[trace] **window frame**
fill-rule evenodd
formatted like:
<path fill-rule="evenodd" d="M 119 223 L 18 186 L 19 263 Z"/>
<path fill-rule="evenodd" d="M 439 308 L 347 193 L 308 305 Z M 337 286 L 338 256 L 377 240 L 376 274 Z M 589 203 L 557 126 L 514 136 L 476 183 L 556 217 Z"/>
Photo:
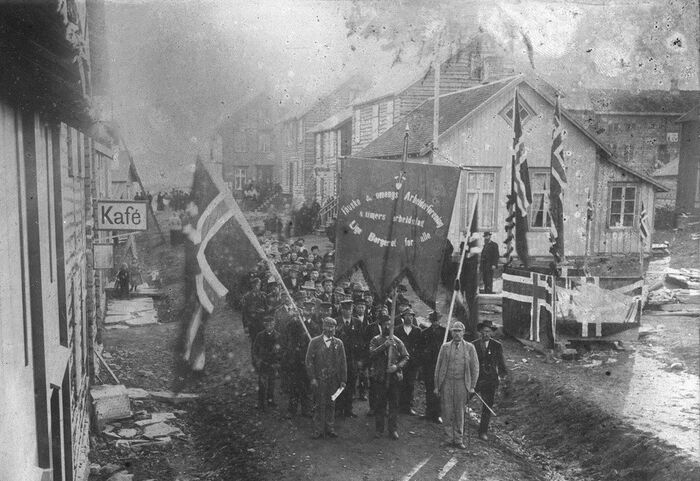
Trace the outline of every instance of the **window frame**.
<path fill-rule="evenodd" d="M 247 172 L 249 166 L 235 166 L 234 169 L 234 173 L 233 190 L 243 190 L 248 179 Z"/>
<path fill-rule="evenodd" d="M 499 207 L 499 199 L 500 179 L 501 167 L 467 166 L 470 168 L 465 172 L 465 176 L 462 192 L 463 206 L 461 216 L 462 221 L 461 230 L 468 229 L 471 221 L 469 217 L 473 207 L 470 203 L 469 199 L 469 195 L 473 193 L 477 194 L 479 201 L 479 213 L 478 232 L 493 231 L 498 229 L 497 223 Z M 487 191 L 478 188 L 474 191 L 470 191 L 469 186 L 469 176 L 478 174 L 493 174 L 493 191 Z M 491 213 L 491 221 L 489 226 L 485 225 L 482 221 L 484 215 L 483 204 L 483 194 L 493 194 L 493 209 Z"/>
<path fill-rule="evenodd" d="M 611 182 L 608 187 L 607 218 L 607 227 L 609 230 L 618 231 L 632 230 L 636 228 L 638 221 L 637 219 L 639 207 L 640 184 L 632 182 Z M 622 220 L 622 225 L 615 225 L 612 223 L 613 209 L 613 191 L 616 187 L 622 189 L 622 195 L 619 200 L 621 203 L 621 209 L 618 214 Z M 634 188 L 634 201 L 632 213 L 626 213 L 624 206 L 629 199 L 626 198 L 626 188 Z M 632 221 L 630 225 L 624 225 L 624 219 L 625 215 L 632 215 Z"/>
<path fill-rule="evenodd" d="M 551 220 L 550 203 L 551 181 L 551 172 L 549 168 L 530 168 L 531 191 L 533 200 L 529 208 L 528 216 L 530 217 L 528 221 L 529 228 L 533 231 L 549 231 L 552 225 Z M 540 226 L 534 225 L 536 210 L 539 210 L 539 202 L 535 200 L 537 195 L 544 195 L 544 211 L 543 216 L 545 216 L 544 225 Z M 546 181 L 546 188 L 537 187 L 538 183 L 534 180 L 541 175 L 545 175 Z"/>
<path fill-rule="evenodd" d="M 521 116 L 521 125 L 523 126 L 527 124 L 531 119 L 537 115 L 533 108 L 520 96 L 519 101 L 520 106 L 522 111 L 524 110 L 529 114 L 524 118 Z M 512 108 L 513 104 L 512 98 L 509 103 L 504 106 L 499 112 L 500 117 L 504 119 L 511 128 L 513 126 L 513 122 L 512 118 L 508 117 L 507 114 L 508 110 Z"/>

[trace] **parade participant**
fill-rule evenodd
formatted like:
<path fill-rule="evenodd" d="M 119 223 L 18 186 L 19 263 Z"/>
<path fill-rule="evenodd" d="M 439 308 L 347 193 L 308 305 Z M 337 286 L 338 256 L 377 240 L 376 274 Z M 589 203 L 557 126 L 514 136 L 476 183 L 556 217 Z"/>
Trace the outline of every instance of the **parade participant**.
<path fill-rule="evenodd" d="M 288 276 L 283 281 L 286 287 L 290 292 L 296 291 L 301 287 L 301 282 L 298 276 L 299 272 L 299 268 L 295 265 L 291 265 L 289 271 Z"/>
<path fill-rule="evenodd" d="M 330 437 L 337 437 L 334 427 L 335 405 L 332 397 L 339 387 L 345 388 L 347 379 L 347 367 L 344 347 L 342 341 L 334 337 L 336 325 L 335 319 L 327 317 L 323 319 L 323 334 L 315 337 L 310 342 L 306 354 L 305 363 L 313 397 L 314 411 L 313 419 L 314 423 L 313 439 L 318 439 L 326 435 Z"/>
<path fill-rule="evenodd" d="M 315 283 L 315 282 L 319 280 L 320 273 L 319 272 L 318 268 L 314 267 L 312 263 L 309 269 L 308 280 Z"/>
<path fill-rule="evenodd" d="M 340 302 L 340 315 L 336 318 L 337 324 L 337 336 L 343 343 L 345 350 L 345 354 L 347 365 L 347 384 L 346 388 L 337 401 L 337 406 L 341 414 L 347 417 L 357 417 L 353 410 L 352 405 L 357 377 L 363 354 L 363 348 L 362 327 L 360 322 L 357 318 L 353 316 L 353 301 L 346 299 Z"/>
<path fill-rule="evenodd" d="M 258 375 L 258 409 L 264 411 L 267 406 L 275 406 L 274 395 L 274 390 L 275 380 L 280 367 L 281 347 L 279 343 L 279 334 L 274 328 L 274 317 L 268 314 L 264 319 L 264 330 L 258 333 L 255 340 L 253 348 L 253 358 L 254 366 Z"/>
<path fill-rule="evenodd" d="M 263 330 L 263 319 L 266 309 L 266 299 L 264 294 L 261 290 L 261 285 L 262 281 L 256 277 L 251 280 L 252 289 L 242 297 L 242 307 L 244 328 L 248 331 L 252 346 L 258 333 Z"/>
<path fill-rule="evenodd" d="M 501 343 L 492 338 L 495 328 L 492 322 L 487 320 L 478 324 L 477 328 L 481 337 L 473 342 L 479 361 L 479 375 L 475 390 L 482 398 L 485 403 L 492 408 L 495 400 L 495 394 L 499 385 L 499 380 L 505 378 L 507 371 Z M 487 407 L 483 405 L 479 429 L 479 438 L 485 441 L 488 439 L 487 434 L 491 413 Z"/>
<path fill-rule="evenodd" d="M 318 259 L 319 263 L 321 261 L 321 257 L 319 252 L 319 248 L 317 245 L 313 245 L 310 250 L 309 261 L 313 262 L 315 263 Z"/>
<path fill-rule="evenodd" d="M 129 267 L 127 263 L 122 263 L 121 267 L 118 272 L 116 276 L 115 287 L 118 297 L 123 298 L 128 298 L 130 289 L 130 278 Z"/>
<path fill-rule="evenodd" d="M 435 393 L 434 374 L 440 348 L 442 346 L 445 332 L 445 328 L 439 324 L 440 314 L 435 311 L 431 311 L 428 316 L 430 326 L 423 330 L 420 351 L 422 377 L 425 385 L 426 405 L 426 411 L 424 417 L 428 420 L 441 424 L 442 420 L 440 413 L 440 401 L 438 397 Z"/>
<path fill-rule="evenodd" d="M 311 281 L 308 281 L 303 284 L 301 288 L 301 292 L 303 293 L 305 299 L 314 299 L 316 295 L 316 288 L 315 283 Z"/>
<path fill-rule="evenodd" d="M 359 321 L 361 331 L 360 333 L 362 345 L 360 351 L 361 353 L 358 362 L 358 400 L 367 400 L 367 392 L 369 388 L 369 379 L 368 374 L 369 368 L 367 332 L 369 328 L 370 320 L 366 313 L 367 304 L 361 296 L 353 301 L 354 307 L 354 315 Z"/>
<path fill-rule="evenodd" d="M 329 302 L 319 302 L 318 307 L 319 311 L 317 315 L 317 323 L 320 324 L 323 319 L 327 317 L 331 317 L 333 305 Z"/>
<path fill-rule="evenodd" d="M 465 327 L 461 322 L 457 321 L 452 324 L 451 330 L 453 337 L 452 341 L 443 344 L 440 349 L 434 375 L 435 388 L 434 393 L 440 397 L 442 414 L 445 422 L 446 445 L 454 445 L 461 449 L 466 449 L 463 441 L 464 419 L 464 409 L 468 399 L 468 395 L 473 393 L 479 373 L 479 363 L 475 348 L 472 344 L 463 340 Z"/>
<path fill-rule="evenodd" d="M 409 359 L 409 355 L 400 339 L 390 336 L 390 326 L 391 320 L 390 316 L 383 315 L 379 320 L 381 327 L 381 333 L 373 338 L 370 343 L 369 352 L 371 363 L 370 374 L 372 381 L 372 385 L 375 408 L 375 437 L 381 437 L 384 431 L 385 421 L 388 413 L 388 418 L 386 422 L 389 434 L 395 440 L 399 438 L 397 425 L 398 417 L 398 407 L 399 385 L 401 381 L 401 371 Z"/>
<path fill-rule="evenodd" d="M 307 300 L 303 302 L 303 321 L 310 335 L 314 337 L 321 333 L 321 325 L 317 320 L 315 311 L 316 303 L 314 300 Z"/>
<path fill-rule="evenodd" d="M 395 334 L 403 343 L 411 357 L 403 370 L 403 379 L 399 388 L 399 410 L 402 414 L 417 415 L 413 408 L 413 400 L 414 386 L 416 381 L 419 365 L 418 349 L 422 341 L 422 334 L 419 328 L 415 324 L 415 312 L 409 307 L 402 315 L 403 324 L 395 329 Z"/>
<path fill-rule="evenodd" d="M 277 292 L 271 291 L 266 294 L 265 299 L 265 310 L 266 314 L 274 315 L 277 309 L 283 306 L 284 301 L 281 295 Z"/>
<path fill-rule="evenodd" d="M 274 312 L 275 328 L 280 334 L 284 334 L 289 323 L 292 322 L 294 316 L 297 311 L 292 304 L 299 306 L 304 302 L 305 298 L 303 292 L 295 292 L 291 297 L 284 295 L 282 305 L 277 308 Z"/>
<path fill-rule="evenodd" d="M 484 285 L 484 293 L 493 293 L 493 278 L 495 269 L 497 268 L 500 255 L 498 245 L 494 242 L 491 241 L 491 232 L 486 231 L 483 235 L 484 239 L 484 243 L 481 254 L 480 268 L 482 273 L 482 277 Z"/>
<path fill-rule="evenodd" d="M 332 304 L 333 298 L 333 279 L 330 277 L 325 277 L 322 281 L 323 292 L 317 296 L 323 302 L 327 302 Z"/>
<path fill-rule="evenodd" d="M 299 405 L 302 417 L 311 417 L 309 380 L 306 370 L 305 360 L 310 338 L 306 334 L 302 321 L 312 336 L 317 335 L 314 324 L 310 321 L 310 315 L 304 308 L 304 319 L 300 319 L 295 313 L 286 325 L 283 340 L 283 383 L 288 394 L 288 409 L 286 418 L 290 419 L 296 415 Z"/>

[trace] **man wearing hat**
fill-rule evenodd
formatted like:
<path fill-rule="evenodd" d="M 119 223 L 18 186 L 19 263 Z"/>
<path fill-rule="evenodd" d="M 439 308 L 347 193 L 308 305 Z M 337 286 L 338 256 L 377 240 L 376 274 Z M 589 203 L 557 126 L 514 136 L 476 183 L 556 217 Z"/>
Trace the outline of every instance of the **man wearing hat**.
<path fill-rule="evenodd" d="M 422 375 L 425 386 L 426 402 L 426 406 L 425 419 L 438 423 L 442 423 L 442 419 L 440 415 L 440 400 L 434 391 L 435 387 L 434 374 L 439 352 L 443 342 L 445 332 L 445 328 L 440 325 L 440 313 L 436 311 L 431 311 L 428 316 L 430 326 L 423 330 L 420 351 Z"/>
<path fill-rule="evenodd" d="M 311 412 L 309 390 L 309 380 L 306 370 L 305 360 L 310 338 L 306 334 L 307 329 L 310 336 L 316 336 L 321 332 L 315 328 L 315 323 L 311 322 L 311 310 L 306 307 L 307 302 L 314 303 L 309 301 L 304 301 L 304 310 L 301 316 L 295 312 L 291 317 L 286 325 L 283 337 L 283 350 L 285 354 L 283 361 L 284 375 L 283 379 L 288 395 L 288 409 L 287 418 L 290 419 L 296 415 L 298 406 L 300 406 L 302 416 L 309 417 Z"/>
<path fill-rule="evenodd" d="M 322 281 L 323 292 L 317 296 L 322 302 L 332 303 L 333 299 L 333 286 L 334 282 L 331 276 L 325 276 Z"/>
<path fill-rule="evenodd" d="M 496 329 L 491 321 L 487 320 L 478 324 L 477 327 L 480 337 L 473 342 L 479 361 L 479 375 L 475 390 L 491 408 L 493 406 L 496 392 L 499 385 L 499 380 L 507 375 L 507 371 L 501 343 L 492 338 L 493 334 Z M 482 411 L 479 429 L 479 438 L 486 441 L 488 428 L 491 416 L 491 412 L 484 406 Z"/>
<path fill-rule="evenodd" d="M 420 330 L 415 324 L 415 313 L 410 307 L 402 312 L 402 324 L 395 329 L 395 334 L 403 343 L 411 357 L 403 370 L 403 379 L 400 386 L 399 403 L 399 410 L 402 414 L 417 415 L 413 408 L 413 393 L 419 365 L 418 348 L 422 341 L 422 335 Z"/>
<path fill-rule="evenodd" d="M 337 325 L 337 336 L 343 342 L 347 364 L 347 386 L 345 390 L 338 399 L 338 404 L 339 412 L 347 417 L 356 417 L 352 407 L 352 403 L 355 392 L 355 386 L 360 365 L 362 361 L 363 349 L 363 333 L 361 323 L 353 314 L 353 301 L 348 299 L 343 299 L 340 303 L 340 315 L 336 317 Z"/>
<path fill-rule="evenodd" d="M 299 267 L 296 265 L 291 265 L 289 271 L 288 275 L 283 281 L 289 292 L 297 291 L 301 286 L 301 282 L 299 278 Z"/>
<path fill-rule="evenodd" d="M 316 301 L 312 298 L 303 301 L 302 319 L 307 330 L 312 337 L 318 336 L 322 332 L 321 324 L 318 320 L 315 312 L 316 306 Z"/>
<path fill-rule="evenodd" d="M 369 353 L 371 362 L 370 373 L 374 393 L 375 437 L 381 437 L 384 431 L 386 418 L 388 413 L 387 425 L 390 436 L 396 441 L 399 437 L 397 428 L 399 387 L 402 375 L 402 370 L 409 359 L 409 355 L 402 341 L 396 337 L 390 337 L 390 328 L 391 318 L 387 315 L 383 315 L 378 319 L 381 326 L 381 333 L 373 338 L 370 343 Z"/>
<path fill-rule="evenodd" d="M 264 411 L 268 405 L 274 407 L 274 387 L 275 379 L 280 367 L 281 349 L 278 332 L 274 328 L 274 319 L 272 315 L 266 315 L 264 318 L 264 330 L 258 333 L 255 340 L 253 348 L 253 363 L 258 375 L 258 409 Z"/>
<path fill-rule="evenodd" d="M 445 422 L 446 444 L 455 446 L 461 449 L 465 449 L 463 442 L 464 418 L 464 411 L 469 395 L 474 392 L 479 373 L 479 363 L 475 347 L 463 339 L 465 327 L 461 322 L 457 321 L 451 326 L 452 341 L 443 344 L 440 349 L 434 375 L 435 388 L 434 393 L 441 398 L 442 416 Z"/>
<path fill-rule="evenodd" d="M 493 293 L 493 278 L 495 269 L 497 268 L 500 255 L 498 245 L 494 242 L 491 241 L 491 232 L 486 231 L 483 235 L 484 237 L 484 244 L 482 249 L 480 265 L 484 287 L 484 293 Z"/>
<path fill-rule="evenodd" d="M 264 329 L 263 319 L 266 309 L 266 299 L 265 295 L 261 290 L 261 280 L 255 276 L 251 282 L 252 286 L 251 290 L 243 296 L 242 301 L 243 323 L 249 334 L 251 342 L 251 347 L 254 344 L 257 334 Z"/>
<path fill-rule="evenodd" d="M 367 332 L 371 323 L 367 311 L 367 305 L 362 295 L 353 299 L 354 308 L 354 316 L 358 319 L 360 326 L 361 350 L 360 359 L 358 362 L 358 400 L 367 400 L 367 392 L 369 387 L 368 372 L 369 368 L 368 349 L 369 342 L 367 338 Z"/>
<path fill-rule="evenodd" d="M 334 427 L 334 419 L 335 403 L 331 397 L 339 387 L 345 388 L 347 380 L 347 367 L 344 347 L 342 341 L 334 337 L 336 322 L 334 318 L 326 317 L 323 321 L 323 333 L 310 341 L 305 358 L 306 368 L 313 396 L 314 406 L 314 429 L 313 438 L 317 439 L 327 435 L 331 437 L 337 437 Z"/>
<path fill-rule="evenodd" d="M 317 324 L 321 325 L 324 318 L 328 317 L 332 317 L 333 305 L 329 302 L 321 301 L 318 305 L 318 309 L 319 311 L 317 315 Z"/>

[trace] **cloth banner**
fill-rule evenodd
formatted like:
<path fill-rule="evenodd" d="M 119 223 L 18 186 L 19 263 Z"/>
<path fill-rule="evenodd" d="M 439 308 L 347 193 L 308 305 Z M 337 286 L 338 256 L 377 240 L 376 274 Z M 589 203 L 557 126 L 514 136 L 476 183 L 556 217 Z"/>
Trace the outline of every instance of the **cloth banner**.
<path fill-rule="evenodd" d="M 354 158 L 342 159 L 342 174 L 339 198 L 336 244 L 336 278 L 347 277 L 355 266 L 360 266 L 374 295 L 387 295 L 392 285 L 406 275 L 413 288 L 425 303 L 434 303 L 443 259 L 443 254 L 460 176 L 459 168 L 439 165 Z"/>

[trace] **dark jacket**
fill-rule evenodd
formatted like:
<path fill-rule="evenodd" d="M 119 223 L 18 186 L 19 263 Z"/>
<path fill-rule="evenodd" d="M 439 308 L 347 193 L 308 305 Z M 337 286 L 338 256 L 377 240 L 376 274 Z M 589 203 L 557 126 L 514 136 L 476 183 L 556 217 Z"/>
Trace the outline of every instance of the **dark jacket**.
<path fill-rule="evenodd" d="M 432 376 L 437 360 L 439 352 L 444 340 L 445 328 L 439 325 L 432 325 L 422 331 L 420 351 L 421 364 L 427 368 L 428 375 Z"/>
<path fill-rule="evenodd" d="M 394 335 L 402 341 L 408 353 L 411 357 L 407 364 L 407 369 L 417 369 L 419 365 L 419 351 L 422 340 L 422 332 L 418 327 L 413 326 L 410 334 L 406 334 L 403 325 L 395 326 Z"/>
<path fill-rule="evenodd" d="M 323 339 L 323 335 L 319 335 L 311 340 L 308 347 L 305 359 L 307 374 L 310 380 L 316 379 L 319 383 L 324 385 L 331 390 L 336 390 L 341 383 L 347 383 L 347 365 L 345 355 L 345 350 L 342 341 L 333 337 L 329 348 L 326 347 Z"/>
<path fill-rule="evenodd" d="M 386 370 L 389 364 L 388 358 L 389 350 L 384 344 L 388 336 L 384 336 L 380 334 L 374 337 L 370 343 L 370 377 L 376 381 L 383 382 L 386 378 Z M 398 372 L 404 368 L 410 357 L 402 341 L 395 336 L 396 347 L 391 349 L 391 364 L 395 364 L 399 368 Z"/>
<path fill-rule="evenodd" d="M 483 340 L 479 339 L 473 342 L 479 361 L 479 383 L 489 383 L 498 382 L 499 377 L 507 374 L 506 366 L 501 343 L 493 339 L 490 340 L 487 348 Z"/>
<path fill-rule="evenodd" d="M 279 366 L 281 355 L 281 347 L 279 343 L 279 335 L 277 331 L 268 332 L 266 329 L 257 334 L 253 348 L 253 355 L 254 365 L 258 372 L 264 374 L 272 374 Z"/>
<path fill-rule="evenodd" d="M 490 241 L 484 244 L 481 254 L 481 266 L 497 266 L 499 261 L 499 249 L 497 243 Z"/>
<path fill-rule="evenodd" d="M 342 316 L 335 317 L 337 324 L 336 335 L 344 344 L 348 370 L 354 371 L 357 367 L 357 362 L 362 361 L 364 352 L 363 331 L 361 323 L 357 317 L 351 315 L 349 326 L 346 326 Z"/>

